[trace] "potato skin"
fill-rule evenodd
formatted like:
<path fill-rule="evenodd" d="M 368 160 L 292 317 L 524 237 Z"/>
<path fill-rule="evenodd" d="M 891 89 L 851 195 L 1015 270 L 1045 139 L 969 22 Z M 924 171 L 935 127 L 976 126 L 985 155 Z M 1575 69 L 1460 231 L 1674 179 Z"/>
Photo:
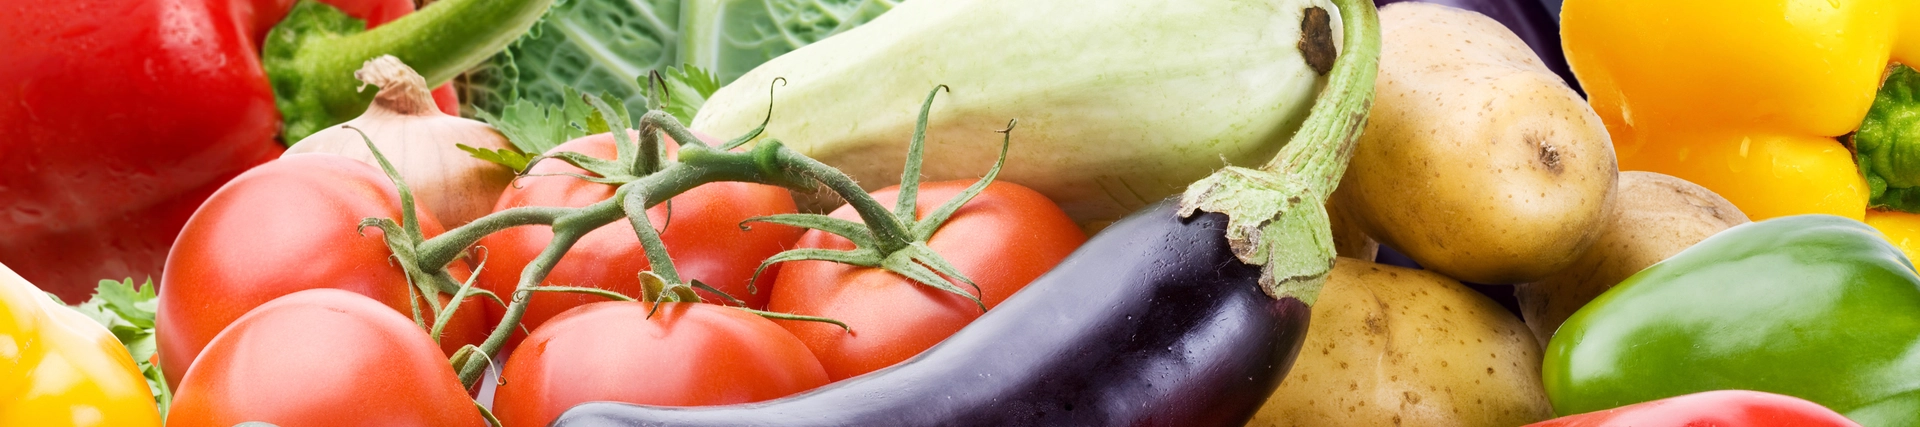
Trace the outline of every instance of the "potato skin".
<path fill-rule="evenodd" d="M 1621 172 L 1616 204 L 1596 243 L 1567 269 L 1536 282 L 1518 285 L 1516 291 L 1523 318 L 1543 348 L 1560 325 L 1577 310 L 1602 293 L 1634 274 L 1720 231 L 1750 221 L 1736 206 L 1712 191 L 1683 179 L 1652 172 Z"/>
<path fill-rule="evenodd" d="M 1247 426 L 1516 426 L 1551 418 L 1551 408 L 1541 378 L 1542 351 L 1520 320 L 1489 299 L 1451 279 L 1433 273 L 1337 257 L 1335 267 L 1314 308 L 1301 353 L 1284 381 Z"/>
<path fill-rule="evenodd" d="M 1384 49 L 1370 120 L 1335 197 L 1368 235 L 1402 252 L 1429 269 L 1469 282 L 1501 284 L 1533 281 L 1565 268 L 1592 244 L 1613 200 L 1617 166 L 1607 130 L 1588 104 L 1539 61 L 1523 42 L 1493 19 L 1471 12 L 1426 3 L 1396 3 L 1380 9 Z"/>

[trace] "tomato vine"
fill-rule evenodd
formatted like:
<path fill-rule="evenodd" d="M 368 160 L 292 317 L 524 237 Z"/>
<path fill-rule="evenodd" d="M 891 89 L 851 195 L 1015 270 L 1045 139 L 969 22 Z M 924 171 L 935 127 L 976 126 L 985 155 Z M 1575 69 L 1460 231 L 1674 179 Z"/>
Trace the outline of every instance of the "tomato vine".
<path fill-rule="evenodd" d="M 628 134 L 629 123 L 619 109 L 594 96 L 582 96 L 615 137 L 619 160 L 606 160 L 568 151 L 533 157 L 531 161 L 560 160 L 592 173 L 573 177 L 618 187 L 612 197 L 584 207 L 525 206 L 501 210 L 431 238 L 423 238 L 411 209 L 412 195 L 390 164 L 380 157 L 381 165 L 398 186 L 405 212 L 399 222 L 386 218 L 367 218 L 361 226 L 381 228 L 396 259 L 419 292 L 453 294 L 453 302 L 441 308 L 436 298 L 426 298 L 435 317 L 447 317 L 467 296 L 484 295 L 507 306 L 506 314 L 482 344 L 466 346 L 449 358 L 464 385 L 471 387 L 491 362 L 488 356 L 502 349 L 526 313 L 532 292 L 584 292 L 619 300 L 632 298 L 600 289 L 541 285 L 563 255 L 587 233 L 624 218 L 632 224 L 650 262 L 651 270 L 637 273 L 644 286 L 642 298 L 656 302 L 701 302 L 694 289 L 727 295 L 703 283 L 682 281 L 645 210 L 700 185 L 715 182 L 749 182 L 808 192 L 822 185 L 846 200 L 865 222 L 860 224 L 813 215 L 783 215 L 749 220 L 815 228 L 867 242 L 873 248 L 856 262 L 877 265 L 920 283 L 979 301 L 979 297 L 953 286 L 946 278 L 971 283 L 936 254 L 925 248 L 924 240 L 941 221 L 913 221 L 912 205 L 903 202 L 899 212 L 889 211 L 846 174 L 768 137 L 744 152 L 732 149 L 762 136 L 765 124 L 718 147 L 709 146 L 658 105 L 638 118 L 638 139 Z M 447 270 L 485 236 L 524 224 L 550 226 L 554 234 L 548 245 L 523 269 L 510 301 L 474 287 L 471 281 L 459 284 Z M 928 111 L 941 85 L 928 95 L 914 136 L 906 173 L 917 175 Z M 779 319 L 819 321 L 847 327 L 836 320 L 738 308 L 763 316 Z M 666 160 L 659 138 L 663 134 L 679 142 L 677 160 Z M 821 254 L 795 251 L 767 260 L 767 264 L 796 259 L 822 259 Z M 978 188 L 940 208 L 950 214 Z M 976 187 L 984 187 L 999 170 L 999 162 Z M 1011 121 L 1001 144 L 1003 162 L 1012 127 Z M 426 321 L 416 306 L 414 317 L 423 327 Z M 902 182 L 918 182 L 915 175 Z"/>

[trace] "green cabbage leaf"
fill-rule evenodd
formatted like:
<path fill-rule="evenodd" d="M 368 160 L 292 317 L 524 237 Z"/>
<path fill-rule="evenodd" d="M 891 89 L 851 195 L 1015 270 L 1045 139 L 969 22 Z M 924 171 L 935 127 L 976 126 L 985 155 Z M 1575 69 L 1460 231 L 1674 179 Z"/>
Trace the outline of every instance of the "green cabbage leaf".
<path fill-rule="evenodd" d="M 546 105 L 563 105 L 569 89 L 582 93 L 608 96 L 623 101 L 628 111 L 646 111 L 649 72 L 658 71 L 669 76 L 668 109 L 686 122 L 706 96 L 697 83 L 688 91 L 688 80 L 709 80 L 713 87 L 732 81 L 767 60 L 864 23 L 893 8 L 901 0 L 563 0 L 555 4 L 526 36 L 460 79 L 464 115 L 501 114 L 516 101 L 524 100 Z M 687 79 L 689 72 L 704 72 L 703 79 Z"/>

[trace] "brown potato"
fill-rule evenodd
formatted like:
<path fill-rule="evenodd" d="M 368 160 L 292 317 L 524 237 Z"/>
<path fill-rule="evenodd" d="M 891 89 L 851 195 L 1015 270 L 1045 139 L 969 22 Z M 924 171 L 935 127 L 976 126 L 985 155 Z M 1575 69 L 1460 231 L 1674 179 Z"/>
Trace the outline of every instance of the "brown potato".
<path fill-rule="evenodd" d="M 1607 130 L 1586 102 L 1540 62 L 1526 45 L 1498 22 L 1476 13 L 1426 3 L 1396 3 L 1380 9 L 1383 46 L 1376 96 L 1368 124 L 1335 197 L 1368 235 L 1402 252 L 1429 269 L 1469 282 L 1501 284 L 1533 281 L 1565 268 L 1592 244 L 1613 200 L 1617 167 Z"/>
<path fill-rule="evenodd" d="M 1536 282 L 1517 286 L 1516 291 L 1522 314 L 1537 340 L 1544 347 L 1558 327 L 1577 310 L 1602 293 L 1634 274 L 1720 231 L 1749 221 L 1745 214 L 1727 200 L 1705 188 L 1678 178 L 1656 172 L 1621 172 L 1616 206 L 1596 243 L 1567 269 Z"/>
<path fill-rule="evenodd" d="M 1314 308 L 1302 350 L 1286 378 L 1248 426 L 1518 426 L 1552 417 L 1541 377 L 1542 351 L 1520 321 L 1491 300 L 1453 280 L 1434 273 L 1343 258 L 1339 258 Z"/>

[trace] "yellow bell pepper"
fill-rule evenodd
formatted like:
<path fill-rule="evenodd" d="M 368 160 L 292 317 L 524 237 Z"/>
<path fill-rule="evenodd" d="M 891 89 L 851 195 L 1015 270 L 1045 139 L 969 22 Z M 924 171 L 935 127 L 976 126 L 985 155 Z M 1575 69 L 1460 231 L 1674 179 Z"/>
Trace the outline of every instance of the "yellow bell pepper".
<path fill-rule="evenodd" d="M 1890 64 L 1920 62 L 1920 2 L 1902 0 L 1566 0 L 1562 10 L 1562 34 L 1569 61 L 1612 136 L 1621 169 L 1655 171 L 1693 181 L 1726 197 L 1755 220 L 1805 213 L 1826 213 L 1862 220 L 1880 229 L 1913 258 L 1920 246 L 1920 216 L 1881 208 L 1872 184 L 1843 138 L 1862 126 Z M 1920 169 L 1878 172 L 1920 177 Z"/>
<path fill-rule="evenodd" d="M 57 303 L 6 266 L 0 264 L 0 426 L 160 426 L 161 419 L 151 392 L 138 367 L 122 344 L 104 327 L 76 311 Z"/>

